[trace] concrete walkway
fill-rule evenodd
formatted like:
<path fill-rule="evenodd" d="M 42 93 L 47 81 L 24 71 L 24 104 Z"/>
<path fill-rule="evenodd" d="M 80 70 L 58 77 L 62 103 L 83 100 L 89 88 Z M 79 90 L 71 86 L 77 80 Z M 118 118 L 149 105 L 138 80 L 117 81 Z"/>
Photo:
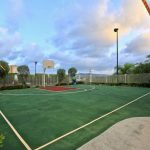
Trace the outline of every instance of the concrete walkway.
<path fill-rule="evenodd" d="M 134 118 L 126 119 L 114 125 L 103 133 L 97 137 L 93 139 L 78 149 L 79 150 L 150 150 L 150 117 L 136 117 Z"/>

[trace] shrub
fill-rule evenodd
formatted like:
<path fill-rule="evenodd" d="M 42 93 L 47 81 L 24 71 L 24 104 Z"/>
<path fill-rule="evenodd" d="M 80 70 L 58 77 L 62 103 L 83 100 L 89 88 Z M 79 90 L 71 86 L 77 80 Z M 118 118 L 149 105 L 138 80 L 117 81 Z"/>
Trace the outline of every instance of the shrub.
<path fill-rule="evenodd" d="M 61 85 L 63 80 L 65 79 L 65 70 L 63 69 L 58 69 L 57 72 L 58 80 L 58 84 Z"/>
<path fill-rule="evenodd" d="M 59 84 L 60 83 L 56 84 L 56 86 L 60 86 L 69 85 L 66 83 L 61 83 Z"/>
<path fill-rule="evenodd" d="M 3 147 L 3 143 L 5 139 L 5 136 L 2 134 L 0 134 L 0 148 Z"/>
<path fill-rule="evenodd" d="M 0 87 L 0 90 L 8 90 L 19 89 L 30 88 L 30 86 L 16 85 L 12 86 L 6 86 Z"/>
<path fill-rule="evenodd" d="M 84 84 L 86 82 L 82 81 L 77 81 L 77 84 Z"/>

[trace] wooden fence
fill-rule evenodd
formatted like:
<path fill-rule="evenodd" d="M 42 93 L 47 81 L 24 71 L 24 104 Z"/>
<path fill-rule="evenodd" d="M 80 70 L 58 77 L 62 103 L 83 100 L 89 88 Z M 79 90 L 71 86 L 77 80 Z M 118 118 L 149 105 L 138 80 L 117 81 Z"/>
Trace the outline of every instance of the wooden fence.
<path fill-rule="evenodd" d="M 93 83 L 105 83 L 103 84 L 110 83 L 118 83 L 129 84 L 133 83 L 137 84 L 150 83 L 150 73 L 145 73 L 147 74 L 133 74 L 117 75 L 119 76 L 115 75 L 107 76 L 92 77 L 88 76 L 85 78 L 81 78 L 82 81 L 89 82 L 91 81 Z"/>
<path fill-rule="evenodd" d="M 98 83 L 107 84 L 115 83 L 132 84 L 132 83 L 137 84 L 150 83 L 150 73 L 146 73 L 148 74 L 129 74 L 121 75 L 101 76 L 96 77 L 91 75 L 87 75 L 86 77 L 81 77 L 80 80 L 86 83 Z M 42 86 L 43 84 L 43 75 L 37 76 L 31 75 L 26 79 L 26 83 L 30 84 L 32 86 Z M 6 86 L 7 85 L 21 84 L 21 80 L 22 79 L 18 78 L 18 83 L 15 83 L 14 76 L 11 74 L 6 77 L 5 82 L 4 80 L 0 79 L 0 85 L 1 87 L 4 83 L 4 81 Z M 55 85 L 58 83 L 57 75 L 46 75 L 45 78 L 45 84 L 46 86 Z M 63 83 L 67 83 L 71 82 L 71 80 L 67 75 L 65 79 L 63 82 Z"/>

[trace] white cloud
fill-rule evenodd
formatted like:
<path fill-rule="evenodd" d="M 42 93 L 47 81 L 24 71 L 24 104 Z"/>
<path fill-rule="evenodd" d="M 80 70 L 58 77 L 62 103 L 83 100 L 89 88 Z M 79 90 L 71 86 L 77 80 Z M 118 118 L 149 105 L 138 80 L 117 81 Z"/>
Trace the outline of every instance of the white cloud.
<path fill-rule="evenodd" d="M 0 27 L 0 36 L 1 34 L 0 39 L 0 56 L 3 58 L 9 57 L 9 55 L 11 55 L 16 51 L 15 48 L 16 47 L 20 44 L 21 44 L 22 40 L 21 42 L 21 37 L 19 33 L 20 32 L 15 32 L 10 34 L 8 28 Z"/>
<path fill-rule="evenodd" d="M 116 8 L 109 8 L 109 1 L 102 0 L 95 5 L 90 9 L 86 9 L 86 5 L 80 5 L 80 7 L 75 8 L 71 7 L 68 11 L 68 15 L 61 18 L 56 22 L 57 26 L 56 30 L 56 34 L 53 40 L 55 47 L 59 49 L 59 52 L 63 51 L 63 54 L 59 55 L 50 55 L 59 61 L 61 65 L 66 67 L 69 63 L 77 67 L 81 70 L 88 70 L 89 67 L 92 67 L 96 70 L 100 72 L 104 71 L 108 72 L 108 70 L 112 71 L 116 63 L 116 54 L 112 50 L 113 45 L 115 44 L 116 39 L 116 35 L 113 31 L 114 27 L 119 27 L 119 43 L 125 43 L 122 41 L 126 41 L 125 37 L 126 38 L 130 39 L 128 44 L 120 46 L 126 48 L 122 50 L 120 54 L 120 65 L 129 61 L 133 63 L 142 60 L 149 52 L 149 46 L 150 40 L 149 35 L 142 37 L 134 37 L 135 39 L 128 35 L 131 33 L 137 33 L 142 31 L 145 35 L 150 28 L 150 22 L 149 17 L 141 1 L 139 0 L 135 2 L 130 0 L 122 1 L 121 6 L 116 11 Z M 143 52 L 143 56 L 141 57 L 136 53 Z M 116 51 L 116 48 L 113 50 Z"/>
<path fill-rule="evenodd" d="M 66 69 L 72 66 L 76 67 L 81 71 L 87 71 L 92 68 L 95 72 L 106 73 L 112 73 L 113 68 L 116 64 L 116 47 L 114 46 L 116 43 L 116 35 L 113 31 L 114 27 L 119 27 L 119 44 L 124 44 L 119 47 L 121 47 L 119 55 L 119 63 L 122 64 L 128 62 L 136 62 L 142 60 L 149 53 L 150 41 L 150 21 L 149 16 L 144 6 L 140 0 L 135 1 L 127 0 L 125 1 L 121 0 L 120 6 L 114 8 L 110 6 L 110 0 L 92 1 L 88 1 L 76 1 L 67 7 L 68 10 L 64 10 L 62 14 L 57 16 L 55 23 L 54 22 L 55 36 L 51 40 L 52 47 L 54 47 L 57 51 L 49 55 L 49 58 L 54 59 L 56 63 L 56 68 L 61 67 Z M 1 36 L 0 41 L 0 54 L 1 58 L 6 58 L 10 60 L 8 61 L 15 62 L 15 61 L 19 64 L 30 64 L 31 67 L 33 67 L 33 62 L 38 61 L 41 63 L 43 59 L 47 58 L 46 52 L 50 51 L 38 44 L 31 41 L 28 43 L 24 44 L 22 40 L 21 36 L 19 32 L 20 18 L 24 16 L 24 0 L 10 0 L 10 9 L 8 12 L 8 22 L 9 26 L 5 28 L 0 27 L 0 32 Z M 137 33 L 133 36 L 130 36 L 130 33 Z"/>
<path fill-rule="evenodd" d="M 37 61 L 41 63 L 44 58 L 46 58 L 45 51 L 43 48 L 36 43 L 30 43 L 24 44 L 22 39 L 20 33 L 16 31 L 12 33 L 11 31 L 10 33 L 8 28 L 0 27 L 0 58 L 5 60 L 9 62 L 10 64 L 14 63 L 18 65 L 28 64 L 32 64 L 35 61 Z"/>
<path fill-rule="evenodd" d="M 25 19 L 27 14 L 26 13 L 25 5 L 23 0 L 8 0 L 7 11 L 7 19 L 6 17 L 7 27 L 8 27 L 10 32 L 13 32 L 18 30 L 19 29 L 23 19 Z"/>
<path fill-rule="evenodd" d="M 137 37 L 129 43 L 127 45 L 126 49 L 124 51 L 128 53 L 140 54 L 148 54 L 146 55 L 150 54 L 150 32 L 148 32 L 143 34 L 142 34 Z"/>

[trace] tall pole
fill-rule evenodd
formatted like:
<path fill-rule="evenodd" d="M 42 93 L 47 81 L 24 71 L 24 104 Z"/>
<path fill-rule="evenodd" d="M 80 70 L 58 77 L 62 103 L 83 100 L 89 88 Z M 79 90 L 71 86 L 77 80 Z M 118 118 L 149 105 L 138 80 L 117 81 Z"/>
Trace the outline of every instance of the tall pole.
<path fill-rule="evenodd" d="M 117 36 L 116 39 L 116 43 L 117 45 L 116 44 L 117 48 L 117 66 L 116 70 L 117 78 L 117 82 L 118 84 L 118 30 L 120 29 L 116 28 L 115 27 L 114 32 L 116 32 L 117 33 L 116 36 Z"/>
<path fill-rule="evenodd" d="M 37 61 L 35 61 L 35 76 L 36 74 L 36 69 Z"/>
<path fill-rule="evenodd" d="M 118 74 L 118 29 L 117 31 L 117 76 Z"/>
<path fill-rule="evenodd" d="M 43 81 L 43 85 L 45 88 L 45 76 L 46 68 L 44 68 L 44 72 Z"/>
<path fill-rule="evenodd" d="M 117 36 L 116 39 L 117 37 L 116 41 L 117 45 L 116 44 L 117 48 L 117 63 L 116 74 L 118 75 L 118 28 L 115 28 L 114 31 L 115 32 L 117 33 L 116 36 Z"/>
<path fill-rule="evenodd" d="M 35 61 L 35 86 L 37 82 L 36 81 L 36 69 L 37 61 Z"/>
<path fill-rule="evenodd" d="M 90 68 L 89 73 L 90 77 L 89 75 L 90 83 L 91 85 L 92 81 L 92 70 Z"/>

